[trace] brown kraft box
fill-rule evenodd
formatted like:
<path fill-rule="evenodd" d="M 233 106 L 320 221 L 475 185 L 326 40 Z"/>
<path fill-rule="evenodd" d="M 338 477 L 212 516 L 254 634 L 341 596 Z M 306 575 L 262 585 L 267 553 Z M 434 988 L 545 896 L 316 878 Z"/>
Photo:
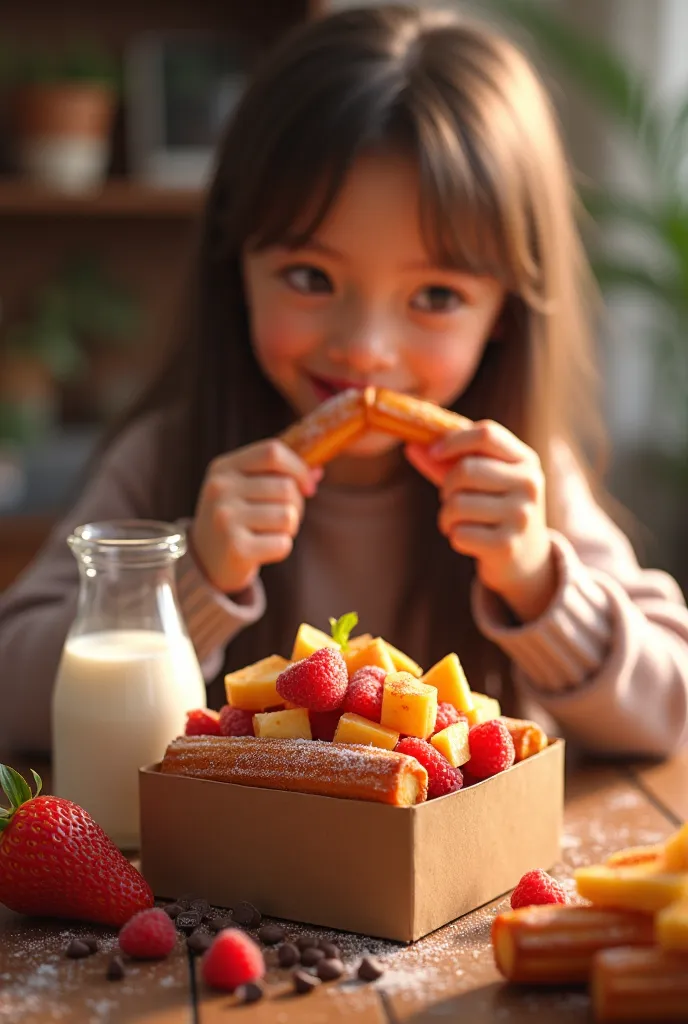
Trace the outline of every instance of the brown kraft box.
<path fill-rule="evenodd" d="M 140 769 L 142 871 L 157 898 L 175 898 L 188 890 L 219 906 L 230 907 L 245 899 L 269 916 L 405 942 L 413 941 L 509 891 L 527 870 L 551 867 L 559 857 L 563 812 L 564 772 L 564 742 L 554 739 L 546 749 L 502 773 L 455 793 L 409 808 L 250 787 L 163 774 L 154 765 Z"/>

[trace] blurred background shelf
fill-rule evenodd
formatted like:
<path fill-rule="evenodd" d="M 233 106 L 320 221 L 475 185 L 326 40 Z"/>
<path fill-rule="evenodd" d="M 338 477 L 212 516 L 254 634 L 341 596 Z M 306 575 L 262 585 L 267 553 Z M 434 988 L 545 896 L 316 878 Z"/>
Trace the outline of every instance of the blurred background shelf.
<path fill-rule="evenodd" d="M 34 217 L 38 216 L 63 217 L 81 216 L 147 218 L 184 218 L 197 216 L 202 207 L 203 189 L 179 189 L 156 187 L 122 179 L 112 179 L 91 193 L 72 195 L 31 184 L 21 179 L 0 178 L 0 217 Z"/>

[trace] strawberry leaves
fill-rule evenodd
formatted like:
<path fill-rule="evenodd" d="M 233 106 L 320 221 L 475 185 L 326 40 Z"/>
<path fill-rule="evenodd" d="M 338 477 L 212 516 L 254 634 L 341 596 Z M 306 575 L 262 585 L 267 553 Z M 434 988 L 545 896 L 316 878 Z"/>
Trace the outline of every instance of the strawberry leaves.
<path fill-rule="evenodd" d="M 0 764 L 0 786 L 10 804 L 9 808 L 0 808 L 0 835 L 8 826 L 16 810 L 25 803 L 33 798 L 29 785 L 17 771 L 8 766 Z M 39 795 L 42 787 L 42 781 L 35 771 L 31 769 L 36 789 L 35 797 Z"/>
<path fill-rule="evenodd" d="M 358 623 L 358 616 L 356 612 L 352 612 L 343 614 L 339 619 L 329 618 L 332 638 L 339 644 L 342 651 L 346 651 L 348 647 L 349 635 Z"/>

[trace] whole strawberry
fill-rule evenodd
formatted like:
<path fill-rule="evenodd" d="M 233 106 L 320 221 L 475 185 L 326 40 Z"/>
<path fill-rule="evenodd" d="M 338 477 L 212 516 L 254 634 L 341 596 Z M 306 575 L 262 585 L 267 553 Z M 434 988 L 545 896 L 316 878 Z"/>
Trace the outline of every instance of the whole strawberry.
<path fill-rule="evenodd" d="M 353 673 L 345 697 L 343 705 L 343 711 L 357 714 L 371 721 L 380 722 L 381 717 L 384 682 L 387 674 L 384 668 L 376 666 L 364 666 Z"/>
<path fill-rule="evenodd" d="M 348 673 L 345 661 L 338 649 L 324 647 L 317 650 L 308 657 L 289 665 L 278 677 L 276 683 L 277 691 L 283 699 L 308 710 L 319 712 L 331 711 L 341 706 L 347 691 L 348 683 Z"/>
<path fill-rule="evenodd" d="M 173 922 L 166 912 L 160 908 L 150 908 L 139 912 L 129 919 L 119 932 L 118 940 L 120 949 L 126 954 L 137 959 L 162 959 L 172 951 L 177 941 L 177 930 Z"/>
<path fill-rule="evenodd" d="M 233 991 L 241 985 L 257 981 L 263 977 L 266 969 L 263 955 L 260 948 L 249 935 L 237 928 L 228 928 L 220 931 L 202 960 L 201 971 L 204 981 L 214 988 L 229 991 Z"/>
<path fill-rule="evenodd" d="M 206 708 L 189 710 L 186 716 L 185 735 L 189 736 L 194 735 L 221 735 L 219 712 Z"/>
<path fill-rule="evenodd" d="M 83 808 L 65 799 L 40 794 L 42 783 L 38 775 L 32 771 L 37 793 L 32 797 L 29 785 L 16 771 L 0 763 L 0 784 L 10 803 L 9 809 L 0 809 L 0 901 L 10 909 L 23 914 L 77 919 L 120 927 L 137 912 L 154 905 L 153 893 L 142 875 L 132 866 L 100 827 Z"/>
<path fill-rule="evenodd" d="M 542 869 L 535 869 L 523 875 L 511 896 L 511 909 L 517 909 L 521 907 L 554 903 L 561 904 L 566 904 L 570 901 L 566 892 L 559 882 Z"/>
<path fill-rule="evenodd" d="M 221 709 L 219 713 L 219 734 L 225 736 L 254 736 L 253 713 L 248 711 L 236 708 L 226 704 Z"/>

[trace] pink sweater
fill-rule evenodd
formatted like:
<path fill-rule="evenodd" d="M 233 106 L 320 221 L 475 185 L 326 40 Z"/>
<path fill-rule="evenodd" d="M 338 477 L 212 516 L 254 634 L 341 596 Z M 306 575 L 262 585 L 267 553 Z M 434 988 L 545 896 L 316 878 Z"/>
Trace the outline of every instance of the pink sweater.
<path fill-rule="evenodd" d="M 664 756 L 688 742 L 688 611 L 676 582 L 663 572 L 640 569 L 627 538 L 598 507 L 570 457 L 562 451 L 551 486 L 564 512 L 563 528 L 552 532 L 560 584 L 550 607 L 534 622 L 514 627 L 498 597 L 475 582 L 472 605 L 479 629 L 509 655 L 520 696 L 537 713 L 554 720 L 559 733 L 596 752 Z M 112 447 L 78 503 L 56 528 L 34 563 L 0 599 L 0 747 L 35 752 L 50 750 L 50 698 L 62 646 L 75 612 L 78 584 L 77 566 L 64 541 L 74 527 L 85 522 L 122 517 L 159 518 L 152 501 L 151 481 L 164 469 L 157 456 L 158 419 L 141 420 Z M 327 628 L 326 616 L 355 608 L 365 631 L 388 636 L 396 615 L 408 522 L 399 483 L 374 491 L 335 491 L 323 485 L 309 504 L 299 538 L 301 571 L 294 580 L 294 619 Z M 237 601 L 213 589 L 188 552 L 177 564 L 178 593 L 183 613 L 207 681 L 219 673 L 225 648 L 240 630 L 264 615 L 266 603 L 260 579 Z"/>

